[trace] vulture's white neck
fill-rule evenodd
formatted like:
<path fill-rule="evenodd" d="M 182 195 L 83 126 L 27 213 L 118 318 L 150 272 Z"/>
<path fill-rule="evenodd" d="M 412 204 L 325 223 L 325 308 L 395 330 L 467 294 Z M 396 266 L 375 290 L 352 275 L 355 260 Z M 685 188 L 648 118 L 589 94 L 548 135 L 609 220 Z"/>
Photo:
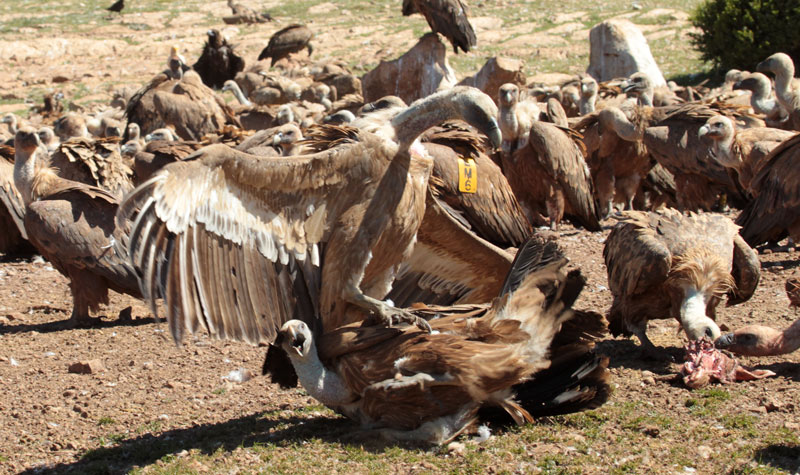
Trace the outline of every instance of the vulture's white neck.
<path fill-rule="evenodd" d="M 338 407 L 351 403 L 354 398 L 344 381 L 340 376 L 324 367 L 318 355 L 316 347 L 312 342 L 309 353 L 304 359 L 290 353 L 289 355 L 298 377 L 300 383 L 310 395 L 325 405 L 331 407 Z"/>
<path fill-rule="evenodd" d="M 592 94 L 588 96 L 582 96 L 579 103 L 579 111 L 581 115 L 585 115 L 594 112 L 596 107 L 597 94 Z"/>
<path fill-rule="evenodd" d="M 732 148 L 734 140 L 734 135 L 732 134 L 714 142 L 715 151 L 718 159 L 721 159 L 722 164 L 727 167 L 733 168 L 737 168 L 743 163 L 739 158 L 734 156 L 732 152 Z"/>
<path fill-rule="evenodd" d="M 252 102 L 246 97 L 241 89 L 236 82 L 230 85 L 230 90 L 234 95 L 241 105 L 245 106 L 250 107 L 252 106 Z"/>
<path fill-rule="evenodd" d="M 706 336 L 705 331 L 709 327 L 717 329 L 716 333 L 719 333 L 718 327 L 714 321 L 706 315 L 707 297 L 705 293 L 691 287 L 687 287 L 680 308 L 680 321 L 683 328 L 689 338 L 693 340 Z"/>
<path fill-rule="evenodd" d="M 775 84 L 774 82 L 775 92 L 777 97 L 782 106 L 788 110 L 792 110 L 791 105 L 795 98 L 796 91 L 792 90 L 792 83 L 794 72 L 793 68 L 776 68 L 775 75 Z"/>
<path fill-rule="evenodd" d="M 22 196 L 26 207 L 32 200 L 32 191 L 35 172 L 35 154 L 39 151 L 37 150 L 29 154 L 19 151 L 15 154 L 14 173 L 14 184 Z"/>

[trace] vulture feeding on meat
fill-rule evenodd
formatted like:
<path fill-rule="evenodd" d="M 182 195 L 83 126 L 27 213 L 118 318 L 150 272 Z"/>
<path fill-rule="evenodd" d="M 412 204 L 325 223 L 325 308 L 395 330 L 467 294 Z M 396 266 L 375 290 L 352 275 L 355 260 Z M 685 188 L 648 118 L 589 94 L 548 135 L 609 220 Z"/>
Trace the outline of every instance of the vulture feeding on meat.
<path fill-rule="evenodd" d="M 437 444 L 446 443 L 463 433 L 475 430 L 479 422 L 514 422 L 519 425 L 533 421 L 534 416 L 574 412 L 600 406 L 609 396 L 607 360 L 593 355 L 590 338 L 573 339 L 574 351 L 561 351 L 554 340 L 572 314 L 569 308 L 585 283 L 578 270 L 567 274 L 564 269 L 566 261 L 554 242 L 531 240 L 522 247 L 499 296 L 491 305 L 431 309 L 441 316 L 430 321 L 433 331 L 428 334 L 410 325 L 390 328 L 358 322 L 322 334 L 316 333 L 302 321 L 292 320 L 282 326 L 275 343 L 286 352 L 296 371 L 298 380 L 311 396 L 389 440 L 411 440 Z M 595 327 L 602 317 L 593 313 Z M 561 335 L 562 345 L 571 338 Z"/>
<path fill-rule="evenodd" d="M 721 349 L 725 349 L 734 353 L 746 356 L 770 356 L 786 354 L 796 351 L 800 346 L 800 320 L 798 320 L 782 331 L 761 325 L 749 325 L 732 332 L 724 334 L 716 340 L 715 345 Z"/>
<path fill-rule="evenodd" d="M 532 223 L 541 222 L 540 215 L 548 215 L 551 229 L 556 230 L 564 214 L 591 232 L 600 230 L 598 207 L 595 200 L 592 178 L 584 157 L 583 145 L 579 140 L 579 134 L 566 127 L 540 121 L 534 121 L 530 129 L 527 143 L 510 155 L 503 154 L 503 170 L 518 200 L 528 214 Z"/>
<path fill-rule="evenodd" d="M 712 156 L 722 165 L 735 171 L 739 182 L 745 190 L 749 190 L 751 182 L 765 164 L 765 159 L 772 150 L 786 140 L 792 137 L 795 133 L 788 131 L 766 127 L 749 128 L 738 130 L 731 118 L 724 116 L 716 116 L 711 118 L 697 132 L 700 137 L 708 136 L 713 142 Z"/>
<path fill-rule="evenodd" d="M 603 251 L 613 303 L 609 312 L 609 327 L 613 335 L 636 335 L 647 353 L 653 353 L 655 348 L 646 335 L 647 322 L 652 319 L 677 318 L 690 340 L 706 337 L 714 339 L 720 336 L 720 330 L 714 320 L 718 303 L 723 296 L 727 295 L 729 306 L 746 301 L 753 295 L 760 278 L 760 266 L 757 255 L 738 234 L 738 227 L 729 219 L 721 215 L 691 213 L 685 216 L 675 209 L 664 209 L 657 212 L 626 212 L 607 238 Z"/>
<path fill-rule="evenodd" d="M 230 45 L 218 29 L 212 29 L 207 31 L 208 39 L 204 46 L 203 51 L 199 59 L 192 67 L 200 76 L 204 84 L 213 88 L 222 88 L 227 80 L 233 80 L 237 74 L 243 70 L 245 65 L 243 58 L 235 53 L 232 45 Z"/>
<path fill-rule="evenodd" d="M 466 4 L 460 0 L 403 0 L 402 11 L 403 16 L 409 16 L 417 12 L 424 16 L 432 31 L 446 37 L 453 47 L 454 52 L 458 53 L 459 47 L 463 52 L 468 52 L 477 45 L 477 38 L 467 16 L 468 11 Z"/>
<path fill-rule="evenodd" d="M 793 62 L 790 56 L 784 53 L 775 53 L 757 65 L 757 72 L 770 72 L 775 75 L 774 87 L 777 100 L 787 114 L 789 127 L 793 130 L 800 131 L 800 86 L 794 77 L 795 69 Z"/>
<path fill-rule="evenodd" d="M 212 336 L 256 343 L 272 341 L 281 325 L 294 317 L 329 330 L 350 322 L 349 309 L 366 311 L 383 323 L 408 319 L 424 325 L 415 317 L 382 301 L 389 291 L 398 266 L 410 254 L 423 216 L 432 162 L 416 139 L 423 131 L 446 120 L 463 119 L 491 138 L 496 146 L 502 140 L 496 121 L 496 107 L 490 98 L 475 88 L 457 87 L 418 100 L 372 133 L 346 126 L 316 126 L 306 131 L 304 143 L 313 153 L 293 157 L 264 159 L 220 145 L 205 147 L 183 161 L 166 166 L 128 196 L 120 209 L 118 220 L 131 216 L 130 259 L 140 274 L 143 293 L 155 311 L 155 300 L 163 296 L 173 338 L 181 342 L 185 333 L 205 328 Z"/>
<path fill-rule="evenodd" d="M 769 155 L 763 159 L 761 169 L 751 182 L 750 188 L 755 198 L 748 203 L 737 218 L 736 223 L 742 227 L 740 233 L 752 247 L 767 242 L 777 242 L 788 235 L 796 242 L 800 242 L 800 178 L 797 165 L 800 158 L 800 134 L 796 134 L 773 149 Z"/>
<path fill-rule="evenodd" d="M 258 57 L 259 61 L 269 58 L 271 59 L 270 65 L 273 65 L 280 60 L 287 57 L 291 54 L 307 49 L 309 57 L 312 54 L 313 48 L 310 42 L 313 37 L 313 33 L 307 26 L 298 24 L 293 24 L 284 28 L 273 34 L 269 41 L 267 46 L 262 50 Z"/>
<path fill-rule="evenodd" d="M 114 244 L 124 241 L 126 228 L 115 226 L 114 218 L 119 203 L 117 198 L 103 189 L 59 177 L 52 168 L 37 165 L 40 143 L 34 129 L 24 128 L 16 133 L 15 145 L 14 181 L 25 203 L 24 225 L 30 241 L 51 264 L 70 280 L 70 287 L 73 299 L 73 308 L 69 325 L 84 325 L 92 323 L 88 310 L 97 311 L 100 304 L 108 304 L 108 289 L 140 298 L 137 276 L 128 264 L 126 255 L 122 254 Z"/>
<path fill-rule="evenodd" d="M 156 76 L 133 96 L 127 106 L 125 114 L 129 123 L 134 122 L 140 125 L 142 133 L 148 134 L 154 130 L 168 126 L 173 127 L 178 136 L 185 140 L 199 140 L 206 134 L 215 133 L 227 125 L 239 125 L 231 109 L 220 96 L 203 84 L 199 75 L 193 71 L 182 72 L 179 61 L 172 59 L 169 74 L 165 72 Z"/>

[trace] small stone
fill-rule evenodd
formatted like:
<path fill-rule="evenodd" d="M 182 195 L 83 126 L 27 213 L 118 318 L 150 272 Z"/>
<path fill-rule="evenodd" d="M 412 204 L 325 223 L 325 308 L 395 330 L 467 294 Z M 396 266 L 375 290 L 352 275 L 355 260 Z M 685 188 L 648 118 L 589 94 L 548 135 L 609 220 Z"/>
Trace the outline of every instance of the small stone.
<path fill-rule="evenodd" d="M 158 420 L 165 421 L 169 419 L 169 416 L 166 414 L 162 414 L 158 416 Z"/>
<path fill-rule="evenodd" d="M 145 362 L 142 364 L 142 368 L 148 370 L 153 368 L 153 363 L 151 362 Z"/>
<path fill-rule="evenodd" d="M 93 359 L 95 360 L 83 361 L 71 364 L 68 369 L 69 373 L 84 374 L 96 374 L 106 370 L 101 360 L 97 359 Z"/>
<path fill-rule="evenodd" d="M 57 75 L 52 78 L 52 82 L 55 83 L 63 83 L 69 81 L 69 80 L 70 79 L 65 76 L 61 75 Z"/>
<path fill-rule="evenodd" d="M 795 430 L 796 430 L 800 429 L 800 423 L 793 422 L 789 421 L 785 421 L 783 425 L 786 429 Z"/>
<path fill-rule="evenodd" d="M 66 398 L 70 398 L 75 397 L 77 393 L 76 391 L 72 389 L 67 389 L 62 395 Z"/>
<path fill-rule="evenodd" d="M 759 406 L 755 407 L 749 408 L 749 411 L 754 413 L 761 414 L 766 414 L 768 411 L 766 407 L 762 406 Z"/>
<path fill-rule="evenodd" d="M 185 385 L 177 381 L 167 381 L 164 386 L 167 388 L 172 389 L 177 389 L 185 387 Z"/>
<path fill-rule="evenodd" d="M 703 445 L 701 445 L 697 447 L 697 451 L 700 456 L 704 459 L 709 459 L 713 453 L 713 451 L 710 447 Z"/>

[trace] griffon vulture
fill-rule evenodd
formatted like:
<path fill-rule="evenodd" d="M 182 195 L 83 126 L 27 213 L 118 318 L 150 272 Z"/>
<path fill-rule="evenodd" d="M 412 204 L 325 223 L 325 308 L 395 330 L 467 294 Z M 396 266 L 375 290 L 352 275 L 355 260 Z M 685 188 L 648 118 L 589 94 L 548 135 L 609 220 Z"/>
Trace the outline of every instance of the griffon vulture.
<path fill-rule="evenodd" d="M 732 120 L 725 116 L 717 116 L 709 119 L 698 131 L 700 137 L 708 136 L 713 142 L 712 156 L 722 165 L 735 171 L 740 183 L 745 190 L 749 190 L 751 182 L 765 164 L 765 159 L 771 151 L 781 143 L 793 136 L 794 132 L 765 127 L 738 130 Z"/>
<path fill-rule="evenodd" d="M 550 226 L 554 231 L 565 214 L 590 231 L 597 231 L 601 229 L 592 180 L 577 133 L 568 128 L 536 120 L 530 128 L 527 144 L 510 155 L 503 154 L 503 170 L 517 198 L 527 213 L 531 222 L 536 224 L 542 220 L 539 216 L 546 214 L 549 218 Z"/>
<path fill-rule="evenodd" d="M 776 97 L 779 103 L 788 115 L 789 126 L 793 130 L 800 131 L 800 82 L 794 78 L 795 68 L 791 57 L 784 53 L 775 53 L 757 65 L 757 71 L 762 73 L 767 72 L 773 73 L 775 77 L 774 85 Z"/>
<path fill-rule="evenodd" d="M 773 356 L 791 353 L 800 348 L 800 320 L 798 320 L 782 331 L 761 325 L 749 325 L 732 332 L 726 333 L 715 341 L 716 348 L 725 349 L 734 353 L 747 356 Z"/>
<path fill-rule="evenodd" d="M 531 127 L 535 121 L 539 120 L 541 111 L 534 100 L 519 100 L 519 88 L 516 84 L 506 83 L 501 86 L 498 92 L 498 107 L 499 111 L 498 120 L 503 136 L 503 152 L 509 154 L 526 145 Z"/>
<path fill-rule="evenodd" d="M 499 145 L 501 138 L 495 118 L 498 111 L 490 98 L 475 88 L 459 87 L 437 93 L 416 102 L 373 133 L 345 126 L 316 126 L 307 131 L 304 144 L 316 153 L 288 158 L 263 159 L 220 145 L 203 148 L 185 161 L 167 166 L 130 194 L 122 206 L 117 220 L 132 216 L 134 224 L 130 234 L 130 260 L 140 273 L 143 292 L 155 310 L 155 300 L 163 296 L 173 337 L 180 342 L 186 332 L 205 328 L 212 336 L 252 342 L 272 341 L 281 324 L 295 317 L 329 330 L 350 322 L 349 310 L 365 310 L 386 324 L 394 318 L 418 320 L 380 300 L 388 293 L 398 266 L 410 253 L 424 213 L 428 181 L 433 163 L 416 139 L 425 130 L 446 120 L 464 119 Z"/>
<path fill-rule="evenodd" d="M 788 124 L 786 112 L 772 94 L 772 83 L 764 74 L 757 72 L 747 74 L 734 84 L 733 88 L 737 90 L 747 90 L 751 91 L 750 102 L 751 106 L 756 113 L 764 114 L 766 123 L 769 127 L 782 128 L 791 128 L 791 124 Z"/>
<path fill-rule="evenodd" d="M 646 335 L 647 322 L 652 319 L 677 318 L 690 340 L 706 337 L 713 339 L 719 337 L 721 331 L 714 321 L 716 307 L 723 295 L 728 295 L 728 306 L 746 301 L 752 296 L 760 278 L 760 265 L 756 254 L 737 233 L 738 229 L 731 220 L 721 215 L 692 213 L 685 215 L 674 209 L 664 209 L 657 212 L 626 212 L 607 238 L 603 251 L 613 303 L 609 312 L 609 327 L 613 335 L 636 335 L 646 352 L 653 352 L 655 348 Z"/>
<path fill-rule="evenodd" d="M 742 227 L 740 233 L 749 244 L 754 246 L 767 242 L 776 242 L 788 235 L 796 242 L 800 242 L 800 178 L 797 166 L 800 155 L 800 134 L 796 134 L 773 149 L 769 155 L 763 159 L 761 169 L 752 181 L 750 187 L 755 197 L 747 205 L 736 219 L 736 223 Z"/>
<path fill-rule="evenodd" d="M 0 250 L 0 254 L 25 253 L 32 250 L 27 240 L 27 233 L 24 226 L 24 219 L 25 209 L 22 197 L 14 184 L 14 149 L 4 145 L 0 145 L 0 230 Z"/>
<path fill-rule="evenodd" d="M 271 58 L 270 66 L 294 53 L 307 49 L 309 57 L 312 54 L 313 48 L 310 42 L 313 37 L 313 33 L 307 26 L 298 24 L 292 24 L 274 33 L 270 39 L 268 44 L 261 52 L 258 57 L 259 61 Z"/>
<path fill-rule="evenodd" d="M 286 352 L 296 371 L 299 381 L 312 397 L 390 440 L 412 440 L 440 444 L 476 428 L 478 420 L 505 423 L 510 420 L 520 425 L 533 421 L 533 416 L 580 411 L 600 406 L 609 396 L 607 360 L 593 356 L 591 340 L 574 338 L 574 351 L 563 351 L 553 343 L 564 323 L 572 314 L 569 308 L 584 284 L 579 272 L 567 274 L 563 269 L 567 261 L 553 243 L 528 242 L 521 250 L 499 296 L 491 305 L 432 309 L 438 317 L 430 321 L 433 331 L 429 334 L 411 326 L 390 328 L 357 322 L 319 335 L 302 321 L 292 320 L 282 326 L 275 343 Z M 594 314 L 595 323 L 603 317 Z"/>
<path fill-rule="evenodd" d="M 37 167 L 39 140 L 33 129 L 24 128 L 16 133 L 15 145 L 14 181 L 25 203 L 24 225 L 30 241 L 53 266 L 69 279 L 73 300 L 73 309 L 69 323 L 84 325 L 91 322 L 89 310 L 97 311 L 100 304 L 108 303 L 108 289 L 140 298 L 138 283 L 134 270 L 127 264 L 127 256 L 119 252 L 113 244 L 124 240 L 125 229 L 115 226 L 114 220 L 119 200 L 103 189 L 59 177 L 51 168 L 44 166 Z"/>
<path fill-rule="evenodd" d="M 232 0 L 228 0 L 227 4 L 232 9 L 232 15 L 223 17 L 223 21 L 227 24 L 245 24 L 264 23 L 273 20 L 269 13 L 259 13 L 252 9 L 240 3 L 236 3 Z"/>
<path fill-rule="evenodd" d="M 477 46 L 477 39 L 474 30 L 467 17 L 467 6 L 462 0 L 403 0 L 402 13 L 405 17 L 418 12 L 424 16 L 432 31 L 443 35 L 449 40 L 455 53 L 460 49 L 465 52 L 469 52 L 471 48 Z"/>
<path fill-rule="evenodd" d="M 208 39 L 205 44 L 201 56 L 192 67 L 200 76 L 204 84 L 209 87 L 216 88 L 222 88 L 224 84 L 227 80 L 233 80 L 237 74 L 243 70 L 245 65 L 243 58 L 235 53 L 232 45 L 228 43 L 226 38 L 216 29 L 211 29 L 207 31 Z"/>

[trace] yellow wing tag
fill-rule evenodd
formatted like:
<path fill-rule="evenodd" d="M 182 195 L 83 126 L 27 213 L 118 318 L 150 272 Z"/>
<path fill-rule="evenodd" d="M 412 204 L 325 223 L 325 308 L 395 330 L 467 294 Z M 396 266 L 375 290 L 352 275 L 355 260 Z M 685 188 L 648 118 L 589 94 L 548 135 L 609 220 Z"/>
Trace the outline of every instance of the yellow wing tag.
<path fill-rule="evenodd" d="M 475 193 L 477 190 L 477 167 L 473 159 L 471 157 L 466 161 L 459 157 L 458 162 L 458 171 L 459 181 L 458 188 L 461 193 Z"/>

